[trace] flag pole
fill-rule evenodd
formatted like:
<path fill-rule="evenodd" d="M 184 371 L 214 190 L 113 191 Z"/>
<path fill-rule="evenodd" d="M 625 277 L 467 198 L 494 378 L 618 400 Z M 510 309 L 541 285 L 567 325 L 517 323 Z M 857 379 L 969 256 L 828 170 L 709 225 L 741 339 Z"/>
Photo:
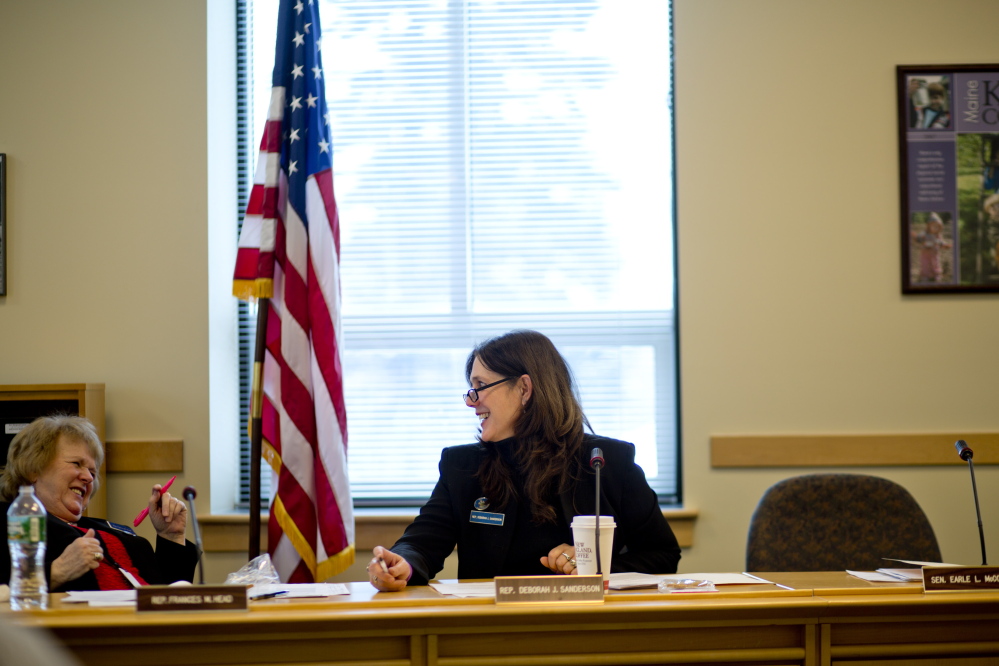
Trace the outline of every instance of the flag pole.
<path fill-rule="evenodd" d="M 252 560 L 260 554 L 262 430 L 262 413 L 263 391 L 262 380 L 266 341 L 267 320 L 269 311 L 269 298 L 259 298 L 258 305 L 251 400 L 250 441 L 250 486 L 249 509 L 249 532 L 248 559 Z"/>
<path fill-rule="evenodd" d="M 284 583 L 323 581 L 352 565 L 355 555 L 353 510 L 346 461 L 347 429 L 342 367 L 340 362 L 339 221 L 334 194 L 331 146 L 320 45 L 319 3 L 296 0 L 280 0 L 271 102 L 260 145 L 260 154 L 237 248 L 233 293 L 238 297 L 259 299 L 252 405 L 250 411 L 250 508 L 248 556 L 270 549 L 275 569 Z M 266 462 L 276 473 L 266 535 L 261 534 L 260 468 Z M 311 482 L 303 488 L 292 473 L 285 474 L 285 461 L 294 461 L 296 474 Z"/>

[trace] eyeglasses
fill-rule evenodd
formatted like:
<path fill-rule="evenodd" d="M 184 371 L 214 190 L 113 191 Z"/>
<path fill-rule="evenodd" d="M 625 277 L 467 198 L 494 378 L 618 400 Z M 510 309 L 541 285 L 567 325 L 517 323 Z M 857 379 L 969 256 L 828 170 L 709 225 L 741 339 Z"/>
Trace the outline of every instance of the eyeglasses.
<path fill-rule="evenodd" d="M 466 392 L 463 397 L 464 397 L 465 404 L 470 406 L 478 401 L 479 398 L 478 393 L 484 390 L 514 379 L 516 377 L 508 377 L 477 388 L 473 388 Z"/>

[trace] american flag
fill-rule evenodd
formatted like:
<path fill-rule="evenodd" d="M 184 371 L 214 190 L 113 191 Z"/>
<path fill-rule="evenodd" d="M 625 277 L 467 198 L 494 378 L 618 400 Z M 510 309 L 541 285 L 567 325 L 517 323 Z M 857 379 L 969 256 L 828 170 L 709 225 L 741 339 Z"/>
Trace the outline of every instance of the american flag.
<path fill-rule="evenodd" d="M 354 561 L 354 525 L 346 462 L 347 432 L 340 349 L 339 223 L 333 188 L 329 120 L 324 93 L 319 10 L 312 0 L 281 0 L 271 98 L 254 182 L 239 241 L 233 291 L 239 298 L 270 298 L 263 375 L 262 417 L 263 455 L 273 469 L 275 480 L 268 530 L 268 550 L 283 582 L 319 582 L 346 569 Z"/>

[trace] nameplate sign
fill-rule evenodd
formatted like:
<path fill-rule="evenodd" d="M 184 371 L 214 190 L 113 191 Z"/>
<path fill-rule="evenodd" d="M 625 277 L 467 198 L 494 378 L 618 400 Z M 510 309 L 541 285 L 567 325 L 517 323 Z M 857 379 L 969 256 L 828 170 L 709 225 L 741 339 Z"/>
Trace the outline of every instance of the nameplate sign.
<path fill-rule="evenodd" d="M 583 602 L 594 603 L 602 603 L 604 599 L 603 575 L 553 575 L 551 576 L 500 576 L 495 578 L 495 594 L 497 603 L 578 603 Z"/>
<path fill-rule="evenodd" d="M 999 567 L 993 566 L 980 566 L 978 567 L 926 567 L 922 569 L 924 592 L 966 591 L 999 591 Z"/>
<path fill-rule="evenodd" d="M 173 611 L 248 610 L 248 587 L 241 585 L 211 585 L 209 586 L 143 586 L 136 589 L 137 610 L 141 612 L 148 611 Z"/>

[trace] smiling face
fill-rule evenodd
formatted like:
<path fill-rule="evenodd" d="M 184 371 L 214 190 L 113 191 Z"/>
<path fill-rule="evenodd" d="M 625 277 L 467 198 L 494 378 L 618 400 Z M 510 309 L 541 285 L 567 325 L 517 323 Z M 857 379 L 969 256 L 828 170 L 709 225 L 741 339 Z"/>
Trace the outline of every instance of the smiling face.
<path fill-rule="evenodd" d="M 484 390 L 478 394 L 478 400 L 470 405 L 480 419 L 481 437 L 482 441 L 498 441 L 515 436 L 515 424 L 522 412 L 524 404 L 529 396 L 529 380 L 525 375 L 519 378 Z M 470 380 L 473 389 L 504 379 L 504 376 L 496 373 L 484 366 L 477 356 L 473 362 Z"/>
<path fill-rule="evenodd" d="M 92 494 L 97 471 L 96 463 L 86 443 L 60 435 L 53 460 L 40 474 L 34 482 L 35 493 L 50 514 L 66 522 L 76 522 L 81 518 Z"/>

